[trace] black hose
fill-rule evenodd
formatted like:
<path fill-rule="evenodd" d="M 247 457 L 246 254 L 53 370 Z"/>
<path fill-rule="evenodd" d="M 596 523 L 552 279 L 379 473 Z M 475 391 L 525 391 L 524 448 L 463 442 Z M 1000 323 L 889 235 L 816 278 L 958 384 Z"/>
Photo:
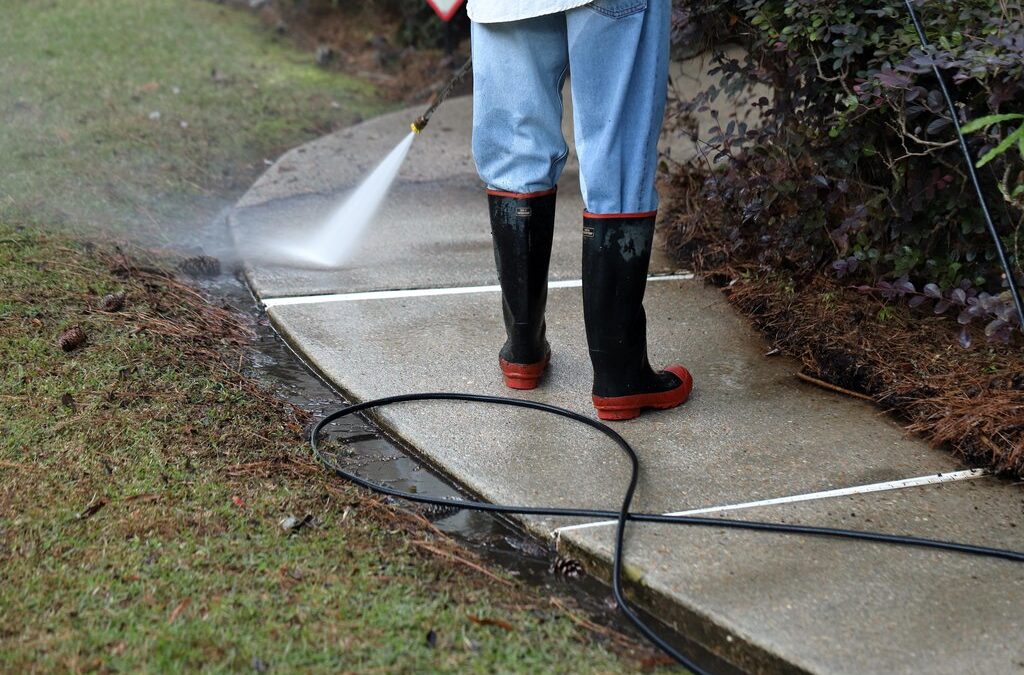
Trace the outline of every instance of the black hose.
<path fill-rule="evenodd" d="M 638 615 L 626 601 L 622 584 L 622 567 L 626 524 L 630 521 L 713 527 L 850 539 L 877 543 L 935 549 L 1024 563 L 1024 552 L 917 537 L 846 529 L 717 518 L 640 513 L 630 511 L 638 479 L 639 461 L 636 453 L 624 438 L 602 422 L 553 405 L 527 400 L 481 395 L 450 393 L 423 393 L 387 397 L 349 406 L 327 416 L 314 427 L 310 438 L 315 456 L 340 477 L 374 492 L 418 503 L 513 515 L 532 515 L 616 519 L 617 525 L 613 558 L 612 591 L 620 609 L 644 636 L 683 666 L 698 674 L 708 672 L 655 633 Z M 371 409 L 396 403 L 428 400 L 448 400 L 507 405 L 551 413 L 589 426 L 613 440 L 630 460 L 630 478 L 619 511 L 503 505 L 464 499 L 453 500 L 401 491 L 363 478 L 338 467 L 323 458 L 318 442 L 319 434 L 325 426 L 341 418 Z M 1024 303 L 1003 245 L 995 226 L 958 118 L 955 104 L 940 69 L 933 63 L 932 68 L 944 97 L 987 228 L 992 238 L 1018 313 L 1018 320 L 1024 332 Z M 438 95 L 424 114 L 412 124 L 413 131 L 421 132 L 434 112 L 447 97 L 455 85 L 470 69 L 472 61 L 467 61 Z M 928 52 L 931 48 L 911 0 L 904 0 L 922 46 Z"/>
<path fill-rule="evenodd" d="M 337 475 L 355 484 L 378 493 L 412 502 L 494 513 L 574 517 L 618 520 L 613 556 L 612 591 L 620 609 L 644 636 L 679 663 L 696 673 L 708 672 L 655 633 L 637 614 L 625 599 L 622 581 L 625 530 L 627 521 L 666 523 L 852 539 L 871 542 L 942 550 L 1024 563 L 1024 552 L 961 543 L 891 534 L 845 529 L 741 520 L 631 512 L 630 508 L 638 480 L 639 462 L 636 452 L 622 436 L 602 422 L 567 409 L 536 401 L 485 395 L 437 392 L 399 395 L 372 400 L 348 406 L 328 415 L 315 425 L 311 433 L 311 444 L 315 456 Z M 619 511 L 590 509 L 503 505 L 467 499 L 449 499 L 407 492 L 371 481 L 341 468 L 324 458 L 319 442 L 320 431 L 336 420 L 372 409 L 398 403 L 431 400 L 457 401 L 504 405 L 546 412 L 589 426 L 612 440 L 623 451 L 630 463 L 630 477 Z"/>
<path fill-rule="evenodd" d="M 960 124 L 955 104 L 942 73 L 934 59 L 931 67 L 946 103 L 950 116 L 965 162 L 969 177 L 972 183 L 989 233 L 992 239 L 1018 314 L 1018 323 L 1024 333 L 1024 305 L 1015 276 L 1009 262 L 1003 245 L 993 221 L 988 204 L 980 183 L 973 160 Z M 911 0 L 904 0 L 907 9 L 923 48 L 927 53 L 931 53 L 931 47 L 919 18 Z"/>

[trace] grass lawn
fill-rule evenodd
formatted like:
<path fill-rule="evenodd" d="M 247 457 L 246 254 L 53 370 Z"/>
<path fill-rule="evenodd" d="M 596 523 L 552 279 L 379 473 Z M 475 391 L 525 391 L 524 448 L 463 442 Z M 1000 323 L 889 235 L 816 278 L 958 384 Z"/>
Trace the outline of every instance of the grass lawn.
<path fill-rule="evenodd" d="M 5 412 L 0 419 L 0 671 L 239 669 L 458 671 L 618 671 L 631 668 L 536 593 L 497 581 L 417 546 L 416 542 L 472 559 L 422 521 L 340 483 L 313 464 L 302 436 L 302 415 L 261 390 L 236 372 L 248 330 L 244 318 L 208 304 L 186 285 L 122 258 L 29 231 L 0 226 L 0 404 Z M 80 326 L 88 337 L 85 345 L 65 354 L 56 340 L 70 326 Z M 289 535 L 278 524 L 284 517 L 312 515 L 316 524 Z M 99 309 L 105 294 L 126 293 L 125 308 L 113 313 Z"/>
<path fill-rule="evenodd" d="M 248 13 L 196 0 L 0 0 L 0 428 L 0 671 L 305 671 L 614 672 L 636 670 L 650 651 L 592 634 L 541 594 L 451 560 L 474 558 L 425 522 L 342 484 L 312 463 L 301 432 L 306 419 L 237 372 L 251 336 L 245 318 L 209 303 L 152 262 L 142 265 L 115 252 L 108 240 L 132 239 L 150 244 L 177 242 L 197 232 L 263 168 L 263 161 L 302 141 L 388 107 L 365 83 L 314 67 L 311 56 L 279 43 Z M 64 352 L 57 338 L 74 325 L 85 331 L 85 345 Z M 314 524 L 289 535 L 278 525 L 284 517 L 311 515 Z M 103 311 L 104 295 L 125 293 L 124 308 Z"/>
<path fill-rule="evenodd" d="M 196 0 L 69 0 L 38 2 L 0 0 L 0 187 L 0 217 L 35 220 L 94 235 L 100 229 L 116 237 L 127 233 L 139 240 L 160 244 L 208 223 L 214 213 L 264 169 L 264 163 L 295 144 L 388 108 L 366 83 L 316 67 L 311 56 L 272 36 L 253 15 L 218 4 Z"/>

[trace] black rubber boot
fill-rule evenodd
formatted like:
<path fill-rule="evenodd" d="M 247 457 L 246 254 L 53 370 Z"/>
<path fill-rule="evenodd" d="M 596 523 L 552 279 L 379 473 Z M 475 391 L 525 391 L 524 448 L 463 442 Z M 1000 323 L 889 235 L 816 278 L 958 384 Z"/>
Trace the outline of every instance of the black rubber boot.
<path fill-rule="evenodd" d="M 655 215 L 593 216 L 585 213 L 583 236 L 583 291 L 584 313 L 589 351 L 594 370 L 593 399 L 601 419 L 630 419 L 637 416 L 642 408 L 670 408 L 685 402 L 693 382 L 685 368 L 677 365 L 656 373 L 650 366 L 647 351 L 646 318 L 643 303 L 655 224 Z"/>
<path fill-rule="evenodd" d="M 489 210 L 497 271 L 502 291 L 503 312 L 507 339 L 500 352 L 499 361 L 507 386 L 517 389 L 531 389 L 535 387 L 550 358 L 550 348 L 545 338 L 546 330 L 544 315 L 547 297 L 549 265 L 553 236 L 556 194 L 554 190 L 524 195 L 493 191 L 488 192 Z"/>

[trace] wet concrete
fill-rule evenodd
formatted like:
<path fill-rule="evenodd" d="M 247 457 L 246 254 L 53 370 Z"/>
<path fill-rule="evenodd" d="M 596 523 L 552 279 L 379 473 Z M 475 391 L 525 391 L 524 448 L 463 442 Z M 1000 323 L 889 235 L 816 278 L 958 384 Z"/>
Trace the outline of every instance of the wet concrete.
<path fill-rule="evenodd" d="M 577 563 L 574 559 L 558 554 L 553 540 L 539 538 L 523 530 L 517 522 L 496 514 L 463 509 L 442 509 L 396 499 L 384 498 L 426 517 L 439 529 L 480 556 L 483 560 L 545 593 L 572 600 L 593 622 L 613 628 L 639 641 L 643 639 L 619 612 L 608 587 L 592 576 L 562 573 L 558 568 L 564 562 Z M 479 497 L 449 479 L 445 472 L 366 417 L 360 416 L 339 420 L 326 427 L 323 432 L 325 469 L 340 468 L 397 490 L 446 498 L 475 499 Z M 269 387 L 284 400 L 312 414 L 313 423 L 350 403 L 299 356 L 272 326 L 266 313 L 252 304 L 252 298 L 240 279 L 225 275 L 195 282 L 219 301 L 253 316 L 256 336 L 244 373 Z M 740 672 L 641 609 L 642 617 L 676 648 L 684 650 L 703 666 L 726 675 Z"/>
<path fill-rule="evenodd" d="M 329 195 L 300 195 L 234 211 L 230 216 L 236 237 L 243 251 L 251 247 L 246 258 L 246 274 L 254 291 L 262 298 L 391 289 L 497 284 L 484 187 L 474 182 L 450 179 L 421 182 L 400 181 L 350 263 L 338 270 L 305 270 L 277 264 L 260 249 L 258 243 L 279 232 L 293 232 L 296 238 L 302 237 L 304 224 L 320 222 L 345 192 Z M 583 207 L 578 190 L 573 189 L 577 176 L 572 172 L 563 179 L 564 188 L 557 204 L 555 242 L 550 274 L 552 279 L 571 279 L 580 277 L 581 259 L 580 233 Z M 664 274 L 673 270 L 664 255 L 658 255 L 651 269 Z M 453 219 L 450 214 L 466 210 L 477 211 L 478 217 Z"/>
<path fill-rule="evenodd" d="M 628 545 L 636 592 L 686 634 L 699 635 L 728 659 L 754 670 L 798 667 L 817 672 L 911 672 L 921 663 L 933 672 L 956 672 L 969 662 L 1001 670 L 1024 656 L 1018 637 L 1024 604 L 1024 569 L 1011 564 L 950 555 L 774 535 L 645 526 L 633 528 Z M 810 492 L 959 469 L 949 456 L 907 436 L 870 406 L 796 383 L 793 361 L 763 358 L 764 348 L 715 291 L 693 282 L 658 281 L 648 287 L 652 359 L 660 363 L 678 358 L 691 365 L 698 388 L 688 405 L 616 427 L 639 451 L 643 465 L 636 508 L 664 512 Z M 502 339 L 496 293 L 459 296 L 327 303 L 270 308 L 271 319 L 330 380 L 337 382 L 357 401 L 425 389 L 507 395 L 493 360 Z M 379 421 L 473 491 L 499 503 L 617 508 L 628 475 L 625 461 L 610 442 L 595 432 L 558 418 L 473 404 L 416 403 L 380 410 Z M 742 512 L 736 516 L 933 536 L 1024 549 L 1022 488 L 992 478 L 976 482 Z M 549 331 L 554 353 L 551 372 L 541 389 L 522 395 L 587 413 L 589 376 L 578 289 L 552 290 Z M 602 575 L 611 556 L 612 527 L 570 532 L 560 537 L 563 549 L 592 562 L 591 570 Z M 966 635 L 1003 646 L 1000 652 L 973 650 L 951 654 L 944 648 Z M 542 537 L 568 522 L 550 518 L 530 518 L 526 526 Z M 879 630 L 881 625 L 903 625 L 903 631 Z M 409 359 L 408 354 L 429 354 L 431 359 Z"/>
<path fill-rule="evenodd" d="M 695 640 L 746 670 L 837 672 L 1010 672 L 1024 661 L 1019 608 L 1024 606 L 1024 585 L 1020 566 L 953 555 L 797 537 L 658 526 L 633 529 L 628 542 L 630 587 L 643 603 Z M 763 356 L 768 349 L 718 293 L 695 282 L 655 281 L 648 288 L 652 361 L 682 360 L 693 369 L 698 389 L 683 409 L 648 415 L 617 427 L 639 450 L 643 466 L 637 506 L 660 511 L 728 504 L 962 469 L 948 454 L 910 436 L 868 404 L 812 388 L 794 379 L 797 363 Z M 296 349 L 348 397 L 361 400 L 397 393 L 444 390 L 504 394 L 495 360 L 502 337 L 498 294 L 480 293 L 272 306 L 268 315 Z M 626 464 L 607 440 L 567 422 L 523 411 L 431 402 L 382 410 L 376 418 L 392 433 L 471 490 L 495 502 L 615 508 L 624 487 Z M 479 189 L 468 158 L 468 104 L 465 100 L 448 103 L 448 132 L 423 136 L 425 155 L 413 158 L 394 194 L 397 218 L 418 221 L 433 210 L 441 213 L 417 249 L 399 262 L 382 249 L 405 245 L 384 233 L 415 232 L 415 222 L 385 223 L 365 255 L 379 263 L 330 275 L 292 270 L 286 277 L 253 262 L 248 277 L 266 298 L 283 295 L 494 283 L 489 254 L 479 228 L 485 214 L 482 200 L 449 198 Z M 863 496 L 847 516 L 843 499 L 766 509 L 756 515 L 957 539 L 1024 549 L 1020 486 L 985 477 L 970 483 Z M 280 217 L 305 195 L 343 190 L 405 133 L 402 113 L 294 150 L 253 187 L 232 224 L 239 238 L 263 211 L 290 228 L 306 216 L 298 209 L 292 222 Z M 589 377 L 578 288 L 551 291 L 548 325 L 554 350 L 551 372 L 540 389 L 521 395 L 590 414 Z M 587 559 L 594 575 L 607 574 L 612 536 L 605 528 L 568 532 L 559 539 L 562 549 Z M 556 239 L 556 277 L 572 276 L 579 245 L 572 221 Z M 546 535 L 565 523 L 545 517 L 522 520 L 535 534 Z M 465 245 L 464 257 L 429 249 L 427 241 Z M 433 147 L 449 154 L 434 162 Z"/>

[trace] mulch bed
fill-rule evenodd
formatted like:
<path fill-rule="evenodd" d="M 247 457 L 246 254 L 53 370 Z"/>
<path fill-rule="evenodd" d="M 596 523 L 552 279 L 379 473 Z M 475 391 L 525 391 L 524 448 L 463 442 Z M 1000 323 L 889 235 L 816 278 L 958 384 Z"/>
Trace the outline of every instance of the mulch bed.
<path fill-rule="evenodd" d="M 666 234 L 668 247 L 711 282 L 721 286 L 732 304 L 747 316 L 773 346 L 801 361 L 807 374 L 848 391 L 863 394 L 907 424 L 907 428 L 950 450 L 969 464 L 1024 478 L 1024 359 L 1018 334 L 1009 345 L 988 344 L 978 328 L 972 347 L 966 349 L 957 344 L 959 326 L 953 318 L 910 309 L 903 301 L 890 302 L 858 293 L 853 287 L 822 274 L 798 280 L 760 270 L 753 261 L 730 259 L 725 243 L 717 241 L 714 234 L 694 229 L 678 216 L 687 209 L 685 194 L 666 209 L 670 216 Z"/>

